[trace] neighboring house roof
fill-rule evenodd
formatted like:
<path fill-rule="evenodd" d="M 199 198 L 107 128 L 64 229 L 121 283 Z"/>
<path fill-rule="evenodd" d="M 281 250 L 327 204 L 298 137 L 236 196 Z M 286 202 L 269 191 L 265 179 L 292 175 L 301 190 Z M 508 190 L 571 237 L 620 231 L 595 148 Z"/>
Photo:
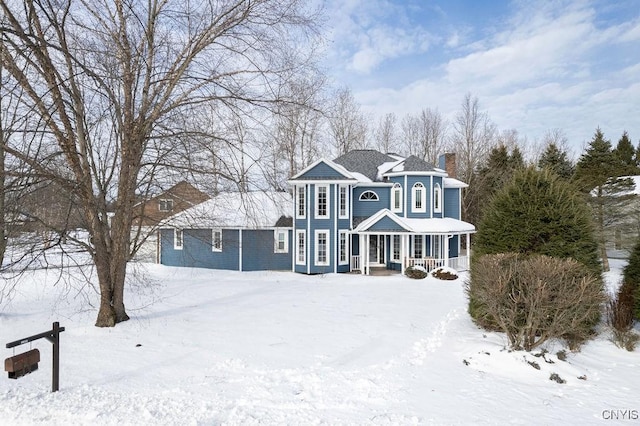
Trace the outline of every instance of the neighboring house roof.
<path fill-rule="evenodd" d="M 443 218 L 404 218 L 392 213 L 389 209 L 384 209 L 379 211 L 375 214 L 359 223 L 353 232 L 362 233 L 370 232 L 379 233 L 384 231 L 395 232 L 410 232 L 420 234 L 459 234 L 476 232 L 475 226 L 469 223 L 459 220 L 447 217 Z"/>
<path fill-rule="evenodd" d="M 186 229 L 231 228 L 254 228 L 275 227 L 278 223 L 282 223 L 282 216 L 291 216 L 293 209 L 293 202 L 290 194 L 286 192 L 254 192 L 242 193 L 238 192 L 232 193 L 227 192 L 170 217 L 164 222 L 167 226 Z"/>
<path fill-rule="evenodd" d="M 623 176 L 619 178 L 621 179 L 625 179 L 629 178 L 633 180 L 635 185 L 634 189 L 623 195 L 630 195 L 634 194 L 636 195 L 640 195 L 640 176 Z"/>
<path fill-rule="evenodd" d="M 209 195 L 199 190 L 191 184 L 185 181 L 181 181 L 160 194 L 154 196 L 147 200 L 140 202 L 135 206 L 136 216 L 134 223 L 138 224 L 140 220 L 143 226 L 155 226 L 161 223 L 167 218 L 193 206 L 210 199 Z M 166 210 L 160 209 L 161 204 L 165 206 Z"/>

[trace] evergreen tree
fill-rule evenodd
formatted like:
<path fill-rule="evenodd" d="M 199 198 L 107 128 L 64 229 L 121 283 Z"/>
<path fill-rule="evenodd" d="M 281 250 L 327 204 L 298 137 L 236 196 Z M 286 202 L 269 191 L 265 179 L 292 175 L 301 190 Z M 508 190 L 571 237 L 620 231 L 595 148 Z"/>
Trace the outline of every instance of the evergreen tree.
<path fill-rule="evenodd" d="M 606 140 L 601 130 L 597 128 L 594 137 L 585 152 L 580 158 L 576 166 L 576 171 L 574 177 L 579 187 L 587 194 L 595 216 L 597 238 L 604 270 L 609 271 L 609 264 L 606 249 L 607 243 L 611 238 L 608 234 L 616 231 L 612 231 L 628 211 L 630 198 L 629 194 L 634 189 L 635 185 L 631 179 L 619 179 L 619 169 L 616 155 L 612 149 L 610 141 Z"/>
<path fill-rule="evenodd" d="M 524 161 L 521 152 L 517 146 L 509 153 L 508 148 L 504 145 L 499 145 L 492 148 L 485 164 L 474 173 L 473 185 L 470 185 L 469 190 L 473 192 L 476 199 L 481 200 L 478 204 L 479 208 L 473 218 L 469 217 L 472 223 L 477 223 L 481 220 L 484 210 L 495 193 L 499 190 L 512 179 L 514 172 L 524 167 Z"/>
<path fill-rule="evenodd" d="M 613 150 L 616 161 L 615 165 L 616 169 L 614 175 L 617 176 L 629 176 L 638 175 L 640 172 L 637 161 L 636 151 L 631 141 L 628 136 L 628 133 L 625 131 L 618 142 L 617 147 Z"/>
<path fill-rule="evenodd" d="M 556 173 L 559 177 L 570 180 L 574 172 L 574 167 L 570 160 L 567 158 L 567 154 L 565 151 L 561 151 L 555 143 L 551 142 L 546 147 L 538 162 L 538 167 L 542 169 L 546 168 Z"/>
<path fill-rule="evenodd" d="M 503 253 L 540 254 L 558 258 L 571 258 L 583 264 L 596 276 L 601 277 L 601 267 L 597 253 L 597 244 L 594 234 L 590 211 L 584 199 L 569 182 L 561 179 L 554 173 L 547 169 L 540 171 L 531 167 L 518 171 L 510 182 L 495 195 L 478 227 L 474 245 L 474 256 Z"/>
<path fill-rule="evenodd" d="M 633 316 L 636 320 L 640 320 L 640 239 L 639 239 L 633 249 L 628 262 L 623 271 L 623 282 L 618 294 L 618 299 L 627 292 L 633 295 L 632 308 L 633 312 Z"/>

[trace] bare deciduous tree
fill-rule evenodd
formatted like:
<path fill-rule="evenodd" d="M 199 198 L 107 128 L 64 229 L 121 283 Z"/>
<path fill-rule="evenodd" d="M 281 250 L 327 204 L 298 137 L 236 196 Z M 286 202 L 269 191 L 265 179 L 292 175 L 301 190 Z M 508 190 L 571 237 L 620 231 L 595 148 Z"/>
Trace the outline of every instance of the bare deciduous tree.
<path fill-rule="evenodd" d="M 376 144 L 379 151 L 386 153 L 396 152 L 398 148 L 398 138 L 396 125 L 397 119 L 396 115 L 393 113 L 388 113 L 379 119 L 378 125 L 374 132 L 373 136 Z"/>
<path fill-rule="evenodd" d="M 328 114 L 329 129 L 337 156 L 342 155 L 354 149 L 362 149 L 366 147 L 367 124 L 364 114 L 361 112 L 359 104 L 355 100 L 349 88 L 342 88 L 337 91 L 334 96 L 335 98 L 332 106 Z"/>
<path fill-rule="evenodd" d="M 273 116 L 271 125 L 264 138 L 263 159 L 268 168 L 264 168 L 263 173 L 272 189 L 281 190 L 287 187 L 286 180 L 301 170 L 319 157 L 321 152 L 323 123 L 323 110 L 326 104 L 322 94 L 326 84 L 324 75 L 316 71 L 306 76 L 286 82 L 282 90 L 292 102 L 280 104 L 278 109 Z"/>
<path fill-rule="evenodd" d="M 131 249 L 130 235 L 136 194 L 142 180 L 158 175 L 156 169 L 165 165 L 165 154 L 172 151 L 173 136 L 182 134 L 181 123 L 203 105 L 221 111 L 237 111 L 241 116 L 244 106 L 271 108 L 278 99 L 271 88 L 292 75 L 309 60 L 301 46 L 312 35 L 315 21 L 301 0 L 274 0 L 198 2 L 179 1 L 141 2 L 130 0 L 64 0 L 53 2 L 0 0 L 0 63 L 24 91 L 23 107 L 40 120 L 42 128 L 24 128 L 25 133 L 37 131 L 42 149 L 34 150 L 19 142 L 7 147 L 7 152 L 28 164 L 40 175 L 54 182 L 79 201 L 92 242 L 85 245 L 95 265 L 100 287 L 100 305 L 96 326 L 111 326 L 128 319 L 124 302 L 126 268 Z M 56 169 L 48 166 L 53 162 L 60 166 Z"/>
<path fill-rule="evenodd" d="M 489 118 L 487 113 L 479 110 L 478 98 L 467 93 L 462 103 L 461 110 L 456 116 L 452 126 L 451 143 L 453 152 L 457 152 L 457 177 L 473 186 L 474 171 L 478 165 L 484 161 L 494 143 L 496 128 Z M 473 198 L 474 191 L 466 191 L 463 196 L 462 207 L 465 217 L 472 204 L 479 201 Z"/>

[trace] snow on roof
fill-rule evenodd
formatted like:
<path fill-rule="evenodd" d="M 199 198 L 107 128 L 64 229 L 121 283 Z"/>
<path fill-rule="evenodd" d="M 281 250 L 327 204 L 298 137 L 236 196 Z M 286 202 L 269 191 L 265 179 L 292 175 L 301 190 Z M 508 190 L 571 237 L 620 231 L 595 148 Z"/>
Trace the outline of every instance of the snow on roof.
<path fill-rule="evenodd" d="M 423 219 L 411 218 L 403 219 L 410 227 L 413 232 L 427 234 L 437 234 L 448 233 L 453 234 L 475 232 L 475 226 L 469 223 L 460 220 L 444 217 L 446 218 L 433 218 Z"/>
<path fill-rule="evenodd" d="M 406 231 L 421 234 L 460 234 L 472 232 L 476 230 L 475 226 L 469 223 L 459 220 L 451 218 L 403 218 L 393 213 L 387 209 L 383 209 L 360 223 L 354 230 L 356 232 L 367 232 L 371 226 L 372 226 L 384 217 L 388 217 L 402 227 Z"/>
<path fill-rule="evenodd" d="M 402 170 L 395 170 L 396 166 L 400 166 L 401 169 L 403 168 L 402 164 L 404 160 L 404 159 L 394 161 L 390 162 L 386 162 L 382 164 L 377 167 L 378 171 L 377 179 L 382 181 L 382 175 L 393 169 L 393 171 L 402 171 Z"/>
<path fill-rule="evenodd" d="M 446 177 L 445 179 L 444 177 L 444 187 L 447 188 L 465 188 L 469 185 L 457 179 L 453 178 Z"/>
<path fill-rule="evenodd" d="M 236 192 L 234 193 L 223 193 L 211 199 L 168 218 L 164 225 L 178 228 L 195 229 L 223 227 L 230 228 L 252 228 L 273 227 L 281 216 L 291 216 L 293 209 L 293 202 L 290 194 L 285 192 L 256 192 L 242 193 Z"/>

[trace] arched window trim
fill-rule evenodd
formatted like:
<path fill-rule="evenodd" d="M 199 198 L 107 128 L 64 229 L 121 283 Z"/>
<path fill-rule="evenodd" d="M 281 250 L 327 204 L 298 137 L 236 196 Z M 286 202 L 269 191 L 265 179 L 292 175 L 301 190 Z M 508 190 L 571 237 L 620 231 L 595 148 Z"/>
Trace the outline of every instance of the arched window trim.
<path fill-rule="evenodd" d="M 396 213 L 398 212 L 402 212 L 403 208 L 403 202 L 402 185 L 399 183 L 395 183 L 392 188 L 391 195 L 391 211 Z"/>
<path fill-rule="evenodd" d="M 362 193 L 359 198 L 360 201 L 379 201 L 378 194 L 371 190 L 367 190 Z"/>
<path fill-rule="evenodd" d="M 433 202 L 434 212 L 437 213 L 441 213 L 442 211 L 442 191 L 440 186 L 437 182 L 434 186 L 434 192 L 433 190 L 434 198 Z"/>
<path fill-rule="evenodd" d="M 421 182 L 416 182 L 412 188 L 412 212 L 426 212 L 426 189 L 425 185 Z"/>

